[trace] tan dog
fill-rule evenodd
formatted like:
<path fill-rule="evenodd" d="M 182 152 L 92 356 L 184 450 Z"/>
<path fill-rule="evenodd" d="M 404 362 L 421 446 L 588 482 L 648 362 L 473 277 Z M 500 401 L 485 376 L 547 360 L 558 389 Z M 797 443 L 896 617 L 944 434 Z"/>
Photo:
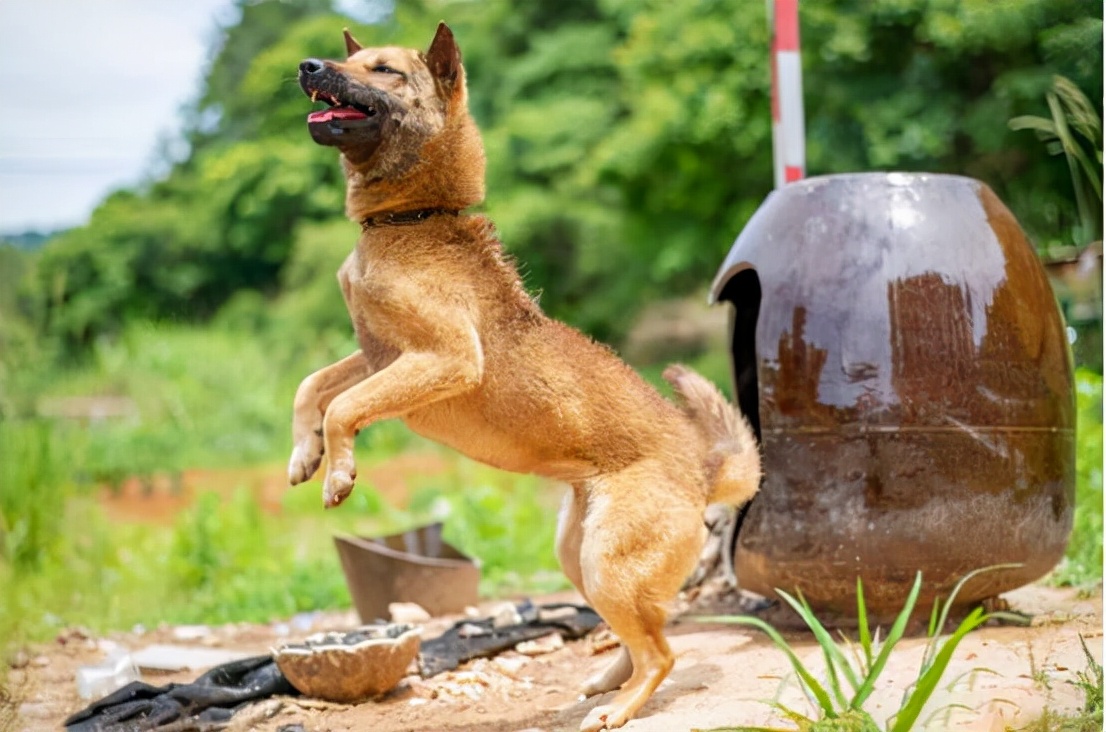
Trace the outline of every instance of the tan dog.
<path fill-rule="evenodd" d="M 679 366 L 664 374 L 685 402 L 682 410 L 667 401 L 610 351 L 567 326 L 546 317 L 527 292 L 486 217 L 460 213 L 483 199 L 485 157 L 479 133 L 467 110 L 464 72 L 452 32 L 442 23 L 426 54 L 403 48 L 363 48 L 346 32 L 347 61 L 303 61 L 299 81 L 306 94 L 332 106 L 307 118 L 315 141 L 338 147 L 347 179 L 347 215 L 362 223 L 363 233 L 338 275 L 361 350 L 305 378 L 295 397 L 291 483 L 309 480 L 327 454 L 324 505 L 337 506 L 352 490 L 356 473 L 352 449 L 355 433 L 378 420 L 400 418 L 414 431 L 497 468 L 562 480 L 572 485 L 561 510 L 556 550 L 566 575 L 621 639 L 624 649 L 610 667 L 584 684 L 588 695 L 623 688 L 609 704 L 593 709 L 580 729 L 619 728 L 638 711 L 669 672 L 675 660 L 664 637 L 665 608 L 695 564 L 706 535 L 702 513 L 709 502 L 742 503 L 755 495 L 760 479 L 759 456 L 753 436 L 739 413 L 705 379 Z"/>

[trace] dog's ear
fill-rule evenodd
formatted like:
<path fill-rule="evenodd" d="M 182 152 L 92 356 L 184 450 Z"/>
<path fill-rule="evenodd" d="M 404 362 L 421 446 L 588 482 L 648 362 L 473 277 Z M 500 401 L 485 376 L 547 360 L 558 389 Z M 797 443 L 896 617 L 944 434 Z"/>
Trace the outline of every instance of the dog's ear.
<path fill-rule="evenodd" d="M 347 57 L 351 56 L 362 49 L 362 45 L 350 34 L 348 28 L 344 28 L 343 31 L 347 53 Z"/>
<path fill-rule="evenodd" d="M 460 50 L 455 41 L 452 31 L 444 22 L 440 22 L 434 38 L 431 43 L 425 56 L 427 65 L 431 73 L 443 86 L 448 93 L 452 95 L 459 85 L 463 87 L 463 70 Z"/>

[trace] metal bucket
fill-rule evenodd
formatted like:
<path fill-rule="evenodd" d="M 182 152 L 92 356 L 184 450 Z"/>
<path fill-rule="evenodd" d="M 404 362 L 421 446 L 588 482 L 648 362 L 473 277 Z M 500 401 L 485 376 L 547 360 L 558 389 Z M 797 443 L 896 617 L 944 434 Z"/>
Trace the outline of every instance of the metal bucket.
<path fill-rule="evenodd" d="M 476 563 L 441 538 L 441 523 L 421 527 L 399 534 L 373 538 L 350 536 L 335 536 L 334 541 L 354 604 L 362 621 L 366 623 L 389 618 L 389 604 L 395 602 L 417 603 L 433 616 L 464 611 L 465 607 L 477 604 L 480 571 Z"/>
<path fill-rule="evenodd" d="M 861 577 L 871 612 L 884 615 L 899 610 L 918 569 L 925 577 L 920 607 L 927 607 L 971 570 L 1002 563 L 1020 563 L 1022 567 L 985 573 L 965 585 L 958 602 L 970 604 L 1040 578 L 1061 558 L 1071 529 L 1074 494 L 1074 409 L 1072 367 L 1064 325 L 1042 267 L 1013 216 L 985 184 L 963 177 L 925 174 L 876 173 L 820 177 L 785 186 L 768 197 L 736 241 L 714 281 L 712 297 L 733 304 L 732 359 L 736 392 L 762 443 L 765 479 L 741 525 L 735 563 L 742 586 L 758 592 L 799 589 L 815 608 L 854 615 L 856 579 Z"/>

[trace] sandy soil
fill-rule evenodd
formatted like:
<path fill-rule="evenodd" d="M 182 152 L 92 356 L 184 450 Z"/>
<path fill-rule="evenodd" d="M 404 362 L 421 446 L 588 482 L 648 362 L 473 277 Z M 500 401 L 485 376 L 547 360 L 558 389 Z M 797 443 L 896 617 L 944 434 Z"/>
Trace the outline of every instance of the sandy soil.
<path fill-rule="evenodd" d="M 287 728 L 312 732 L 336 732 L 340 730 L 486 732 L 575 730 L 586 713 L 610 695 L 579 702 L 573 687 L 614 655 L 598 633 L 547 654 L 529 658 L 512 651 L 498 657 L 470 662 L 456 671 L 424 680 L 412 675 L 384 698 L 355 705 L 334 704 L 301 698 L 276 698 L 250 706 L 237 715 L 232 729 L 274 732 Z M 1037 586 L 1023 588 L 1006 596 L 1012 608 L 1035 616 L 1031 627 L 988 627 L 971 634 L 959 647 L 941 688 L 923 714 L 928 729 L 994 732 L 1032 722 L 1046 706 L 1058 710 L 1077 710 L 1084 698 L 1070 682 L 1087 667 L 1079 642 L 1080 633 L 1101 663 L 1103 636 L 1101 587 L 1089 598 L 1072 590 Z M 765 700 L 777 698 L 793 708 L 806 709 L 782 654 L 757 632 L 733 626 L 708 626 L 686 618 L 673 621 L 668 632 L 678 659 L 675 669 L 639 716 L 624 728 L 632 732 L 667 732 L 747 724 L 782 724 Z M 78 698 L 74 679 L 77 668 L 103 659 L 100 640 L 70 629 L 51 644 L 25 649 L 9 674 L 8 689 L 18 704 L 17 730 L 58 729 L 67 715 L 87 704 Z M 263 653 L 275 644 L 323 629 L 346 629 L 358 623 L 352 612 L 316 615 L 309 630 L 305 624 L 237 625 L 217 627 L 193 645 Z M 897 709 L 905 689 L 915 677 L 925 640 L 912 637 L 898 648 L 867 707 L 880 722 Z M 114 634 L 109 639 L 134 650 L 156 643 L 182 643 L 175 628 L 165 627 L 143 633 Z M 800 657 L 817 667 L 820 654 L 809 636 L 791 633 Z M 143 676 L 150 684 L 193 680 L 200 671 Z M 426 625 L 425 637 L 435 636 L 453 619 L 441 618 Z M 570 595 L 558 595 L 555 600 L 575 599 Z"/>

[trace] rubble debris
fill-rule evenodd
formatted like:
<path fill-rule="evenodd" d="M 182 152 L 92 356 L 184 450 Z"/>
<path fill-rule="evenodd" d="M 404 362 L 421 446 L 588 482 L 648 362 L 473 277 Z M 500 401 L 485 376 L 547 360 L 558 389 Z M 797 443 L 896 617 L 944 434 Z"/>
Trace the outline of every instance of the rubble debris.
<path fill-rule="evenodd" d="M 562 603 L 535 607 L 529 600 L 515 606 L 522 623 L 496 628 L 494 618 L 460 620 L 438 637 L 421 643 L 418 662 L 419 676 L 407 676 L 405 682 L 416 696 L 409 703 L 418 704 L 444 699 L 456 705 L 469 705 L 490 690 L 505 697 L 515 697 L 520 687 L 528 688 L 532 681 L 517 674 L 531 659 L 509 653 L 517 644 L 554 635 L 570 640 L 580 639 L 600 623 L 599 616 L 589 607 Z M 331 703 L 301 697 L 270 655 L 234 660 L 207 671 L 191 684 L 169 684 L 159 688 L 136 680 L 71 716 L 66 722 L 66 732 L 136 732 L 225 728 L 238 708 L 279 695 L 295 698 L 282 700 L 286 708 L 334 708 Z M 478 658 L 468 669 L 451 674 L 461 663 Z M 508 655 L 490 662 L 485 658 L 507 651 Z M 422 679 L 446 673 L 431 685 Z M 221 650 L 187 649 L 207 653 L 227 653 Z"/>
<path fill-rule="evenodd" d="M 493 626 L 497 628 L 502 628 L 517 625 L 523 622 L 523 618 L 518 609 L 514 603 L 500 603 L 490 609 L 490 614 L 493 620 Z M 569 608 L 570 615 L 573 610 Z"/>
<path fill-rule="evenodd" d="M 99 698 L 141 678 L 133 658 L 124 648 L 116 647 L 109 651 L 105 659 L 97 664 L 78 667 L 76 674 L 76 683 L 78 695 L 81 699 Z"/>
<path fill-rule="evenodd" d="M 167 644 L 154 644 L 133 653 L 134 663 L 142 669 L 165 671 L 194 670 L 209 668 L 248 657 L 249 654 L 236 651 L 211 649 L 212 648 Z"/>
<path fill-rule="evenodd" d="M 590 655 L 598 655 L 614 648 L 619 647 L 621 643 L 617 636 L 608 628 L 604 628 L 589 636 L 587 644 Z"/>
<path fill-rule="evenodd" d="M 181 625 L 173 628 L 172 635 L 175 640 L 184 641 L 198 641 L 210 636 L 212 632 L 210 628 L 205 625 Z"/>
<path fill-rule="evenodd" d="M 551 633 L 533 640 L 521 642 L 515 648 L 516 651 L 527 656 L 533 656 L 542 655 L 554 652 L 564 647 L 564 641 L 562 637 L 559 633 Z"/>
<path fill-rule="evenodd" d="M 428 611 L 418 604 L 413 602 L 393 602 L 388 604 L 388 610 L 391 618 L 391 622 L 398 624 L 405 624 L 412 625 L 425 623 L 429 621 L 432 617 Z"/>
<path fill-rule="evenodd" d="M 581 638 L 599 624 L 600 617 L 590 607 L 563 603 L 546 605 L 538 608 L 528 601 L 518 604 L 517 609 L 524 622 L 517 625 L 497 628 L 491 618 L 480 621 L 468 620 L 459 621 L 437 638 L 423 642 L 419 657 L 420 673 L 424 678 L 455 669 L 464 661 L 494 655 L 514 647 L 522 642 L 539 638 L 555 632 L 570 640 Z M 540 611 L 560 610 L 565 608 L 573 609 L 571 615 L 547 622 L 540 619 Z"/>
<path fill-rule="evenodd" d="M 492 661 L 493 665 L 500 671 L 513 679 L 520 680 L 518 674 L 524 667 L 530 664 L 530 657 L 523 655 L 505 655 L 495 657 Z"/>

